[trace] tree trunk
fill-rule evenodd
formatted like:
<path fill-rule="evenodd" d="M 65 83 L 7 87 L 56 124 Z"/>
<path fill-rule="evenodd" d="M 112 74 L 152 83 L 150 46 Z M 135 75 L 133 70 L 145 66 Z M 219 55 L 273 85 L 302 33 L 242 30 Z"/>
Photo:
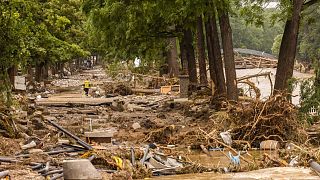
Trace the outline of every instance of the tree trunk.
<path fill-rule="evenodd" d="M 43 78 L 44 80 L 48 80 L 49 76 L 48 71 L 49 73 L 49 65 L 48 61 L 45 61 L 44 65 L 42 71 L 43 69 L 43 73 L 41 74 L 43 74 Z"/>
<path fill-rule="evenodd" d="M 14 85 L 14 77 L 16 76 L 17 72 L 17 68 L 14 64 L 14 66 L 11 66 L 7 71 L 9 78 L 11 84 Z"/>
<path fill-rule="evenodd" d="M 172 77 L 178 77 L 179 73 L 179 67 L 177 59 L 178 59 L 178 55 L 176 42 L 176 38 L 169 38 L 168 42 L 169 42 L 168 60 L 168 64 L 169 76 Z"/>
<path fill-rule="evenodd" d="M 236 74 L 234 56 L 233 48 L 232 33 L 229 20 L 228 12 L 224 10 L 220 10 L 222 11 L 219 11 L 219 18 L 220 26 L 222 41 L 225 69 L 226 75 L 227 95 L 227 99 L 237 101 L 238 99 L 238 92 L 236 78 Z"/>
<path fill-rule="evenodd" d="M 78 71 L 79 67 L 79 59 L 76 59 L 75 62 L 75 67 Z"/>
<path fill-rule="evenodd" d="M 193 43 L 192 45 L 193 41 L 192 33 L 191 29 L 187 29 L 189 30 L 184 30 L 184 38 L 186 54 L 188 65 L 188 73 L 189 75 L 190 87 L 191 85 L 193 90 L 195 86 L 196 88 L 197 82 L 197 74 L 196 63 L 194 50 Z"/>
<path fill-rule="evenodd" d="M 59 77 L 63 77 L 64 75 L 64 63 L 60 62 L 58 63 L 57 64 L 57 68 L 59 76 Z"/>
<path fill-rule="evenodd" d="M 188 73 L 188 68 L 187 53 L 185 42 L 184 38 L 183 37 L 180 43 L 180 56 L 181 60 L 182 70 L 181 74 L 183 75 L 187 75 Z"/>
<path fill-rule="evenodd" d="M 226 93 L 226 85 L 224 71 L 222 58 L 221 54 L 220 39 L 219 41 L 218 29 L 216 19 L 216 14 L 213 10 L 213 16 L 211 17 L 209 17 L 211 28 L 212 33 L 211 37 L 213 38 L 211 40 L 212 44 L 212 48 L 214 59 L 214 65 L 216 76 L 217 82 L 216 87 L 217 85 L 217 93 L 220 95 L 225 95 Z"/>
<path fill-rule="evenodd" d="M 202 16 L 199 16 L 197 22 L 197 44 L 198 60 L 199 66 L 200 80 L 200 84 L 202 85 L 206 85 L 208 84 L 207 77 L 206 63 L 205 56 L 205 46 L 203 30 L 203 23 Z"/>
<path fill-rule="evenodd" d="M 208 59 L 209 64 L 210 76 L 211 80 L 213 81 L 216 86 L 218 83 L 217 77 L 215 69 L 215 57 L 213 53 L 213 45 L 212 36 L 213 34 L 210 22 L 208 19 L 205 25 L 206 29 L 206 39 L 207 43 Z M 217 85 L 215 88 L 217 89 Z"/>
<path fill-rule="evenodd" d="M 98 53 L 96 56 L 96 61 L 97 65 L 101 65 L 100 59 Z"/>
<path fill-rule="evenodd" d="M 44 64 L 45 63 L 39 63 L 41 64 L 37 64 L 35 68 L 35 81 L 37 82 L 41 82 L 42 81 L 43 69 L 42 71 Z"/>
<path fill-rule="evenodd" d="M 164 59 L 167 59 L 166 62 L 161 63 L 161 65 L 159 71 L 159 77 L 162 77 L 164 75 L 168 75 L 169 73 L 169 69 L 168 60 L 169 62 L 168 58 L 170 58 L 167 50 L 165 49 L 167 48 L 162 48 L 162 55 Z"/>
<path fill-rule="evenodd" d="M 52 73 L 53 77 L 57 76 L 55 75 L 59 73 L 57 71 L 57 67 L 56 63 L 53 63 L 51 66 Z"/>
<path fill-rule="evenodd" d="M 29 66 L 27 72 L 27 80 L 31 82 L 33 82 L 34 78 L 33 80 L 34 76 L 34 71 L 32 67 L 33 66 Z"/>
<path fill-rule="evenodd" d="M 274 93 L 287 90 L 289 86 L 288 81 L 288 80 L 292 78 L 293 74 L 295 57 L 296 53 L 297 41 L 299 29 L 299 24 L 301 12 L 303 4 L 303 0 L 293 0 L 293 9 L 291 17 L 288 17 L 285 27 L 281 44 L 279 54 L 279 58 L 277 68 L 275 83 L 274 89 L 275 91 Z"/>

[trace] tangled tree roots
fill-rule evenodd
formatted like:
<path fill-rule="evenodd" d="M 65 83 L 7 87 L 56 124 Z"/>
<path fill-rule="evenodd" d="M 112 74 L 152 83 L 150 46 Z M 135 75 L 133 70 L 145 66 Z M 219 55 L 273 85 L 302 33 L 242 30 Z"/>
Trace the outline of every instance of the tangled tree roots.
<path fill-rule="evenodd" d="M 204 122 L 199 122 L 199 124 L 185 128 L 172 125 L 149 132 L 144 140 L 146 142 L 153 142 L 161 144 L 183 144 L 198 147 L 202 145 L 214 147 L 225 146 L 219 134 L 224 131 L 229 130 L 232 136 L 232 140 L 237 144 L 243 144 L 249 147 L 258 147 L 261 142 L 265 140 L 277 140 L 283 144 L 290 141 L 294 142 L 298 144 L 306 142 L 308 137 L 306 131 L 305 132 L 303 122 L 298 119 L 298 113 L 296 107 L 287 100 L 285 96 L 279 94 L 279 95 L 274 96 L 265 101 L 260 101 L 256 100 L 251 102 L 243 103 L 229 103 L 225 100 L 223 106 L 226 111 L 215 112 L 210 117 L 208 121 Z"/>
<path fill-rule="evenodd" d="M 174 144 L 176 139 L 175 135 L 179 134 L 178 133 L 178 128 L 175 126 L 173 125 L 158 129 L 154 131 L 149 132 L 145 139 L 144 138 L 143 142 L 154 142 L 162 144 L 169 144 L 173 143 Z"/>
<path fill-rule="evenodd" d="M 286 100 L 286 96 L 280 94 L 275 96 L 274 96 L 264 102 L 258 101 L 255 103 L 251 103 L 245 106 L 233 106 L 229 109 L 230 119 L 233 126 L 232 132 L 234 140 L 242 140 L 250 142 L 250 144 L 257 144 L 264 140 L 270 139 L 277 140 L 283 142 L 290 140 L 298 142 L 304 142 L 307 138 L 307 133 L 302 129 L 302 124 L 298 121 L 296 108 L 291 103 Z"/>
<path fill-rule="evenodd" d="M 133 94 L 133 92 L 131 88 L 127 85 L 123 84 L 118 84 L 115 88 L 114 92 L 119 94 L 123 96 L 129 95 Z"/>
<path fill-rule="evenodd" d="M 130 95 L 134 93 L 133 92 L 132 90 L 128 85 L 120 83 L 116 84 L 110 83 L 105 83 L 103 88 L 105 92 L 106 95 L 113 94 L 118 94 L 124 96 Z"/>

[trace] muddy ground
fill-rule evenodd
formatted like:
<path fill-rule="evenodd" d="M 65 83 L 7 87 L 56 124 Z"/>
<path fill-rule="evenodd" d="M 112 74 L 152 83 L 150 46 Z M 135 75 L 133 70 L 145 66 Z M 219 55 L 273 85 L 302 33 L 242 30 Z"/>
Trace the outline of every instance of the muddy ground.
<path fill-rule="evenodd" d="M 2 113 L 2 119 L 6 120 L 12 131 L 2 133 L 0 148 L 2 156 L 18 159 L 17 163 L 1 163 L 0 170 L 10 170 L 11 179 L 45 179 L 38 170 L 31 170 L 30 162 L 53 164 L 51 170 L 60 170 L 64 159 L 87 158 L 94 154 L 95 158 L 92 162 L 101 173 L 104 179 L 116 179 L 145 178 L 160 175 L 159 179 L 219 179 L 225 178 L 266 179 L 271 178 L 280 179 L 284 178 L 295 179 L 305 178 L 314 179 L 319 177 L 308 168 L 304 169 L 292 167 L 288 169 L 280 169 L 284 166 L 288 166 L 294 154 L 300 156 L 296 166 L 308 166 L 307 159 L 311 157 L 316 158 L 309 149 L 299 150 L 307 138 L 307 134 L 302 125 L 298 125 L 293 119 L 294 105 L 289 105 L 278 97 L 268 101 L 254 104 L 256 115 L 250 111 L 251 105 L 247 103 L 241 106 L 230 104 L 228 102 L 220 103 L 210 97 L 210 90 L 203 89 L 191 95 L 188 101 L 179 98 L 179 94 L 154 94 L 148 95 L 140 93 L 131 94 L 130 83 L 122 83 L 121 87 L 107 75 L 100 66 L 90 70 L 85 70 L 79 74 L 53 81 L 35 92 L 17 95 L 15 99 L 20 105 L 8 110 L 8 115 Z M 84 132 L 97 131 L 103 131 L 112 134 L 111 143 L 91 143 L 93 149 L 89 151 L 85 150 L 73 152 L 67 152 L 50 155 L 44 152 L 66 150 L 57 144 L 63 142 L 77 144 L 74 140 L 48 123 L 49 120 L 55 122 L 75 135 L 85 140 Z M 147 145 L 151 148 L 149 152 L 155 156 L 160 153 L 162 158 L 178 160 L 174 165 L 182 166 L 169 171 L 151 172 L 152 162 L 148 169 L 138 163 L 142 158 Z M 280 150 L 259 150 L 259 143 L 267 139 L 272 139 L 281 142 Z M 137 165 L 120 167 L 114 160 L 114 156 L 120 157 L 124 161 L 132 161 L 130 150 L 134 149 Z M 93 86 L 90 91 L 90 96 L 86 98 L 81 86 L 85 79 L 89 79 Z M 218 134 L 228 131 L 232 133 L 233 144 L 228 145 Z M 239 165 L 232 164 L 228 155 L 229 151 L 234 155 L 241 153 L 241 161 Z M 290 153 L 285 150 L 289 142 L 298 144 L 299 149 Z M 22 151 L 21 147 L 35 140 L 36 146 Z M 244 173 L 248 171 L 269 167 L 279 167 L 279 169 L 262 170 Z M 280 116 L 275 112 L 284 107 L 282 112 L 290 115 Z M 211 172 L 198 175 L 191 175 L 190 173 Z M 106 170 L 115 170 L 116 173 L 107 173 Z M 10 113 L 14 112 L 11 119 L 7 119 Z M 274 128 L 262 129 L 267 126 L 274 126 Z M 59 174 L 53 174 L 46 177 L 53 177 Z M 270 111 L 265 113 L 265 107 Z M 262 173 L 266 176 L 256 176 Z M 174 174 L 188 174 L 180 176 Z M 272 106 L 276 109 L 271 112 Z M 234 172 L 244 172 L 239 174 Z M 251 116 L 255 118 L 250 120 Z"/>

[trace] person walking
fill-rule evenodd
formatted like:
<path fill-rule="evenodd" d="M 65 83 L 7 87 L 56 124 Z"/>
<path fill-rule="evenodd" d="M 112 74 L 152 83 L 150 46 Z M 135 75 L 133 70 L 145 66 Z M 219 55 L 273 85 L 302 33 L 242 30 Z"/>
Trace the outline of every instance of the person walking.
<path fill-rule="evenodd" d="M 84 91 L 86 96 L 90 95 L 89 94 L 89 90 L 91 86 L 91 84 L 89 80 L 87 78 L 84 82 L 83 87 L 84 85 Z"/>

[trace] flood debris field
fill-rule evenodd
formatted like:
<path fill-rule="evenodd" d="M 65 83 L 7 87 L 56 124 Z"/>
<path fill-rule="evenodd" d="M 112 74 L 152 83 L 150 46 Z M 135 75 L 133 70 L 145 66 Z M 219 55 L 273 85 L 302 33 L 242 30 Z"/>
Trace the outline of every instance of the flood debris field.
<path fill-rule="evenodd" d="M 28 93 L 16 93 L 13 98 L 14 106 L 10 107 L 1 106 L 0 121 L 0 178 L 10 177 L 12 179 L 78 179 L 83 177 L 89 179 L 141 179 L 145 178 L 180 179 L 240 178 L 253 179 L 278 178 L 301 179 L 318 179 L 320 156 L 318 141 L 317 126 L 310 127 L 306 124 L 299 121 L 296 107 L 287 101 L 284 95 L 276 95 L 266 100 L 242 101 L 238 103 L 229 102 L 217 97 L 211 97 L 211 90 L 204 88 L 191 95 L 189 99 L 181 98 L 178 93 L 161 94 L 157 92 L 144 91 L 131 88 L 132 84 L 124 82 L 118 82 L 107 76 L 102 68 L 96 67 L 63 79 L 57 79 L 48 84 Z M 86 79 L 90 79 L 93 86 L 90 91 L 90 97 L 85 97 L 81 86 Z"/>

